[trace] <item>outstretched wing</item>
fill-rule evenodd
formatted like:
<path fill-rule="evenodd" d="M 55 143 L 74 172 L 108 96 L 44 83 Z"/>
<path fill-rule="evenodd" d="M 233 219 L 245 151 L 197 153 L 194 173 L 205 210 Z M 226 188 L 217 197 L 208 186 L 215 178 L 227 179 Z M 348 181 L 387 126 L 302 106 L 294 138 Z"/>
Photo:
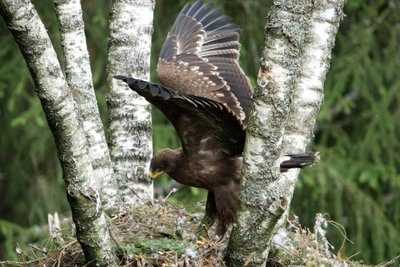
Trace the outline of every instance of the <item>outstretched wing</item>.
<path fill-rule="evenodd" d="M 141 80 L 120 76 L 115 76 L 114 78 L 122 80 L 128 84 L 130 88 L 136 92 L 162 111 L 171 122 L 176 130 L 181 141 L 184 154 L 189 157 L 201 153 L 223 153 L 230 156 L 241 155 L 245 139 L 244 125 L 237 118 L 232 111 L 222 104 L 213 100 L 201 97 L 178 92 L 166 87 Z"/>
<path fill-rule="evenodd" d="M 178 16 L 161 50 L 157 68 L 158 78 L 162 84 L 176 91 L 213 100 L 222 104 L 232 111 L 245 125 L 247 116 L 252 102 L 252 92 L 250 82 L 238 64 L 240 44 L 239 45 L 240 29 L 237 25 L 230 23 L 230 17 L 221 16 L 222 10 L 213 8 L 209 3 L 203 5 L 199 0 L 191 4 L 186 4 Z"/>

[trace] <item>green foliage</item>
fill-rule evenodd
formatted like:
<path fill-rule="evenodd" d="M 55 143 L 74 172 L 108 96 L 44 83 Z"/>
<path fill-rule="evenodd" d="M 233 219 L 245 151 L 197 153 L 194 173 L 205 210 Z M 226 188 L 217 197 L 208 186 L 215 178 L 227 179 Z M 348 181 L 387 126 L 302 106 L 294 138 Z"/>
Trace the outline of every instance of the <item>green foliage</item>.
<path fill-rule="evenodd" d="M 400 68 L 400 53 L 398 47 L 400 36 L 400 4 L 398 0 L 383 0 L 369 1 L 353 0 L 348 2 L 336 42 L 330 70 L 325 83 L 325 102 L 318 117 L 314 143 L 311 149 L 321 151 L 321 162 L 316 166 L 302 171 L 292 205 L 292 211 L 300 216 L 300 220 L 310 227 L 313 223 L 315 214 L 319 212 L 330 214 L 331 219 L 345 225 L 348 237 L 355 243 L 345 247 L 344 253 L 349 256 L 361 252 L 355 257 L 370 263 L 377 263 L 393 257 L 400 251 L 400 234 L 398 228 L 400 224 L 400 160 L 398 136 L 400 136 L 400 81 L 398 73 Z M 0 258 L 15 258 L 15 245 L 17 234 L 25 231 L 25 226 L 46 223 L 48 212 L 68 210 L 62 178 L 53 141 L 38 100 L 34 94 L 30 75 L 16 44 L 4 24 L 0 23 L 0 126 L 0 244 Z M 241 64 L 253 82 L 257 74 L 259 55 L 263 45 L 263 30 L 269 1 L 213 0 L 212 4 L 222 7 L 242 28 Z M 107 44 L 109 0 L 96 1 L 82 1 L 95 87 L 103 120 L 107 124 L 105 100 L 105 74 Z M 155 69 L 159 50 L 177 14 L 186 1 L 160 0 L 156 4 L 152 57 L 152 80 L 156 81 Z M 159 111 L 153 109 L 154 151 L 166 147 L 175 148 L 181 146 L 173 130 Z M 60 48 L 59 37 L 52 1 L 37 1 L 35 3 L 59 54 Z M 173 201 L 183 201 L 190 206 L 196 201 L 205 197 L 205 192 L 196 189 L 184 188 L 169 198 Z M 156 185 L 168 192 L 169 180 L 163 177 Z M 333 243 L 338 250 L 342 240 L 332 235 Z"/>
<path fill-rule="evenodd" d="M 176 240 L 167 238 L 163 239 L 147 239 L 147 240 L 137 237 L 132 237 L 131 242 L 132 240 L 132 246 L 119 248 L 126 254 L 150 254 L 159 251 L 172 251 L 176 252 L 178 256 L 181 256 L 184 252 L 185 247 L 189 246 L 189 243 L 180 240 Z"/>
<path fill-rule="evenodd" d="M 400 252 L 400 234 L 398 228 L 400 221 L 400 158 L 398 137 L 400 133 L 400 81 L 398 74 L 400 66 L 398 43 L 400 39 L 400 29 L 398 25 L 400 18 L 400 5 L 398 1 L 374 1 L 368 4 L 363 1 L 350 1 L 345 11 L 347 15 L 342 24 L 338 35 L 330 72 L 325 83 L 325 102 L 319 116 L 314 149 L 321 152 L 321 161 L 318 166 L 304 171 L 295 194 L 293 211 L 309 224 L 313 221 L 313 213 L 321 211 L 330 214 L 332 219 L 345 225 L 349 237 L 355 244 L 346 247 L 346 254 L 351 255 L 361 252 L 355 257 L 368 262 L 377 263 L 393 257 Z M 336 240 L 336 247 L 341 241 Z"/>
<path fill-rule="evenodd" d="M 67 206 L 65 198 L 60 198 L 64 191 L 60 168 L 56 158 L 55 146 L 39 102 L 34 95 L 32 83 L 26 65 L 12 36 L 6 30 L 2 23 L 0 27 L 1 32 L 0 45 L 1 49 L 0 56 L 0 62 L 7 64 L 0 64 L 0 129 L 0 188 L 1 202 L 0 211 L 1 217 L 25 226 L 45 223 L 47 219 L 47 210 L 66 210 Z M 3 235 L 7 226 L 2 222 Z M 1 233 L 0 243 L 5 238 Z M 2 255 L 0 245 L 0 256 Z"/>
<path fill-rule="evenodd" d="M 21 258 L 16 248 L 18 248 L 25 251 L 29 250 L 29 244 L 40 242 L 48 237 L 48 231 L 47 227 L 41 227 L 37 226 L 31 227 L 23 227 L 18 224 L 10 222 L 6 220 L 0 219 L 0 237 L 5 240 L 1 242 L 3 250 L 7 252 L 7 259 L 12 260 L 20 260 Z M 4 258 L 1 256 L 0 260 Z"/>

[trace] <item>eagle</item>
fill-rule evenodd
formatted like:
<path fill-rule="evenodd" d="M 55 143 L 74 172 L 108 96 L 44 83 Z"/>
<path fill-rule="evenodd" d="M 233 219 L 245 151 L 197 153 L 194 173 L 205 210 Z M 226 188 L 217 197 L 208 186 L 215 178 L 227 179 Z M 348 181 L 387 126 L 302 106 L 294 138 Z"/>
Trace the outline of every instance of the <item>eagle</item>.
<path fill-rule="evenodd" d="M 211 4 L 197 0 L 193 4 L 187 3 L 177 17 L 161 49 L 157 66 L 157 77 L 162 85 L 124 76 L 115 76 L 115 78 L 124 81 L 132 89 L 164 113 L 175 129 L 183 147 L 176 149 L 162 149 L 151 158 L 149 176 L 154 179 L 164 172 L 179 183 L 208 190 L 203 226 L 209 228 L 218 220 L 215 234 L 221 238 L 234 221 L 238 205 L 240 188 L 240 174 L 248 117 L 251 109 L 253 93 L 251 83 L 239 65 L 238 61 L 240 46 L 239 39 L 241 30 L 237 25 L 231 22 L 231 18 L 222 14 L 222 10 L 213 8 Z M 288 156 L 280 165 L 282 171 L 292 168 L 300 168 L 314 163 L 316 155 L 312 152 Z"/>

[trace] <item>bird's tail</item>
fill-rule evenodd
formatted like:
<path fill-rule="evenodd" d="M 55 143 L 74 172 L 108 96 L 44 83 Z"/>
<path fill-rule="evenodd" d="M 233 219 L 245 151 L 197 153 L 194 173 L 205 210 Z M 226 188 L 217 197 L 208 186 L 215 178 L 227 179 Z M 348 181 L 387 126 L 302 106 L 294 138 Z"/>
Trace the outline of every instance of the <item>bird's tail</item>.
<path fill-rule="evenodd" d="M 297 154 L 293 154 L 284 156 L 283 160 L 284 160 L 280 165 L 281 171 L 287 171 L 288 169 L 295 168 L 301 168 L 312 165 L 316 163 L 320 160 L 319 153 L 308 152 L 308 153 Z"/>

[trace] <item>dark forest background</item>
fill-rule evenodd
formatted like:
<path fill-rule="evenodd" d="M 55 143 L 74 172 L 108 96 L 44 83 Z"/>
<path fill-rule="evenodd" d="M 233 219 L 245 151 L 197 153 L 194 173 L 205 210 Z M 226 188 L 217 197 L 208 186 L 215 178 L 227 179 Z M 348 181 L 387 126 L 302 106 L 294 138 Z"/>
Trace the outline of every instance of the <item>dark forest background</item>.
<path fill-rule="evenodd" d="M 301 172 L 292 205 L 292 213 L 297 214 L 303 224 L 312 227 L 315 214 L 319 212 L 328 214 L 330 219 L 343 225 L 351 242 L 346 242 L 343 255 L 369 263 L 378 263 L 400 254 L 400 77 L 400 2 L 396 0 L 349 0 L 345 10 L 346 16 L 340 27 L 332 57 L 331 66 L 325 84 L 325 101 L 318 117 L 314 140 L 309 149 L 321 152 L 321 163 Z M 16 259 L 15 243 L 24 244 L 46 238 L 40 231 L 47 222 L 47 214 L 56 212 L 68 214 L 69 208 L 64 191 L 64 186 L 53 140 L 39 102 L 33 91 L 33 84 L 27 67 L 12 36 L 1 20 L 0 25 L 0 259 Z M 242 29 L 241 65 L 254 83 L 259 68 L 258 61 L 263 44 L 263 30 L 270 1 L 242 0 L 211 1 L 222 7 Z M 108 16 L 110 1 L 102 0 L 83 1 L 86 30 L 96 92 L 104 123 L 107 124 L 105 69 L 107 56 Z M 158 0 L 156 6 L 153 40 L 152 79 L 156 80 L 155 69 L 159 49 L 177 14 L 186 1 Z M 172 128 L 157 110 L 153 110 L 154 150 L 164 147 L 178 147 L 179 143 Z M 60 40 L 52 1 L 36 0 L 34 4 L 46 26 L 57 51 L 60 52 Z M 192 188 L 181 188 L 168 200 L 179 202 L 191 209 L 198 201 L 204 201 L 204 191 Z M 157 197 L 163 197 L 173 186 L 166 176 L 156 182 Z M 344 238 L 335 227 L 330 227 L 329 238 L 338 250 Z"/>

